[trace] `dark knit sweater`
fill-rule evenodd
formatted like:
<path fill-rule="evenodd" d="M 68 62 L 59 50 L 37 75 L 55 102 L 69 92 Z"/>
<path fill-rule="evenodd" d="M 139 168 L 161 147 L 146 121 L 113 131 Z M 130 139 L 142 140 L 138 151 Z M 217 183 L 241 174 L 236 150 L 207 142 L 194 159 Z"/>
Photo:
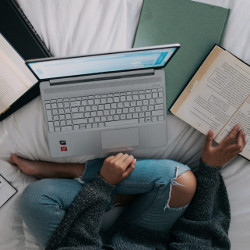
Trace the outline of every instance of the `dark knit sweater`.
<path fill-rule="evenodd" d="M 188 249 L 192 250 L 213 249 L 230 249 L 230 242 L 228 238 L 228 232 L 230 220 L 230 211 L 228 198 L 226 188 L 223 180 L 218 168 L 209 166 L 201 162 L 200 167 L 196 174 L 197 182 L 197 189 L 194 197 L 183 216 L 177 221 L 173 229 L 171 241 L 169 242 L 165 233 L 155 231 L 151 231 L 131 225 L 124 225 L 116 230 L 112 237 L 109 246 L 103 242 L 100 233 L 100 229 L 102 220 L 107 204 L 110 200 L 111 193 L 114 187 L 99 176 L 90 183 L 84 186 L 75 199 L 59 226 L 50 239 L 46 249 L 94 249 L 126 249 L 130 250 L 151 249 Z"/>

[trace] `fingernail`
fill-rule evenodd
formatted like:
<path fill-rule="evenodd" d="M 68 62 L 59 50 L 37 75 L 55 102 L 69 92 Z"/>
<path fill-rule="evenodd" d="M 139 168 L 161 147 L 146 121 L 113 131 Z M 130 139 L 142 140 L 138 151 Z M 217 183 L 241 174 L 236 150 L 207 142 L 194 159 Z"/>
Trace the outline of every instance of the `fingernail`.
<path fill-rule="evenodd" d="M 131 154 L 129 157 L 129 160 L 133 160 L 134 158 Z"/>
<path fill-rule="evenodd" d="M 209 129 L 208 135 L 211 137 L 213 134 L 214 133 L 210 130 Z"/>

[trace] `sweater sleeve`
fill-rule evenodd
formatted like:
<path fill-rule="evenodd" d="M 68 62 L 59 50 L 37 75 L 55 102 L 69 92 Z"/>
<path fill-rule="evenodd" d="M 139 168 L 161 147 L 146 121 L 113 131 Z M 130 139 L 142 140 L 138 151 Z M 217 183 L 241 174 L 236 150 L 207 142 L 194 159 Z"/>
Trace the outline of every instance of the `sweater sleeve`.
<path fill-rule="evenodd" d="M 228 237 L 228 233 L 230 221 L 230 208 L 226 188 L 218 167 L 212 167 L 200 161 L 200 167 L 196 174 L 197 182 L 197 189 L 192 201 L 182 217 L 178 220 L 173 229 L 173 237 L 170 245 L 170 249 L 188 249 L 192 250 L 213 249 L 230 249 L 230 242 Z"/>
<path fill-rule="evenodd" d="M 84 244 L 85 249 L 102 249 L 102 241 L 99 233 L 104 212 L 107 205 L 110 200 L 111 196 L 114 186 L 105 181 L 102 177 L 98 176 L 90 183 L 84 186 L 78 194 L 68 210 L 62 221 L 50 239 L 46 248 L 47 249 L 65 249 L 69 247 L 74 247 L 76 248 Z"/>

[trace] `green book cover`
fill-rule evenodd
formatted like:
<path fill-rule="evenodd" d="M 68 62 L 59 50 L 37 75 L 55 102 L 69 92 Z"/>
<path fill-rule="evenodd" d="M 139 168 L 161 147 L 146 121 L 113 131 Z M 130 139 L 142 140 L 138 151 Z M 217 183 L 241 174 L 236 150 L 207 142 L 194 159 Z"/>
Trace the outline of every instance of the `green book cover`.
<path fill-rule="evenodd" d="M 144 1 L 134 41 L 134 47 L 139 47 L 157 45 L 176 43 L 180 43 L 181 47 L 176 54 L 165 68 L 166 82 L 167 109 L 171 107 L 195 72 L 199 67 L 216 43 L 220 45 L 229 14 L 229 9 L 224 8 L 187 0 L 144 0 Z"/>

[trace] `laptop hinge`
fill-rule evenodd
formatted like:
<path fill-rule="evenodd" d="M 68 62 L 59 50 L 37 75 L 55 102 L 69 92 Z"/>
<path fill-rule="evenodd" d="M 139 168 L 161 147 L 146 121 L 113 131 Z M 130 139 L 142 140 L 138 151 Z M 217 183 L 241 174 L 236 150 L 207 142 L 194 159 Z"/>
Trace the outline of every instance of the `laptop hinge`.
<path fill-rule="evenodd" d="M 148 69 L 146 70 L 138 70 L 122 72 L 108 73 L 91 75 L 83 76 L 79 76 L 62 78 L 50 80 L 50 85 L 56 85 L 65 84 L 70 83 L 68 84 L 77 83 L 87 82 L 96 81 L 100 81 L 107 80 L 124 78 L 137 77 L 154 75 L 154 69 Z"/>

